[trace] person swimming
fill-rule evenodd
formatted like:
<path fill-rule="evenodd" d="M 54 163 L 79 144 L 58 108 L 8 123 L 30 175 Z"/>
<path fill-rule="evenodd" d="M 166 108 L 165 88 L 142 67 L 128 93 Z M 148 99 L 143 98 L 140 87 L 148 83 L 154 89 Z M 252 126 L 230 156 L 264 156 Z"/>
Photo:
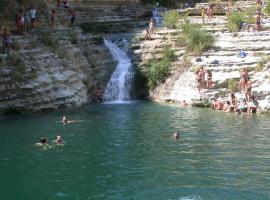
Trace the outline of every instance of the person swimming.
<path fill-rule="evenodd" d="M 68 124 L 78 122 L 75 120 L 68 120 L 66 116 L 63 116 L 62 123 L 64 124 Z"/>
<path fill-rule="evenodd" d="M 40 137 L 40 142 L 36 143 L 37 146 L 44 146 L 48 145 L 48 139 L 46 137 L 42 137 L 41 139 Z"/>
<path fill-rule="evenodd" d="M 180 136 L 180 133 L 179 132 L 175 132 L 174 131 L 173 136 L 176 140 L 179 140 Z"/>
<path fill-rule="evenodd" d="M 61 136 L 58 135 L 58 137 L 57 135 L 53 141 L 53 143 L 58 144 L 62 144 L 63 141 Z"/>

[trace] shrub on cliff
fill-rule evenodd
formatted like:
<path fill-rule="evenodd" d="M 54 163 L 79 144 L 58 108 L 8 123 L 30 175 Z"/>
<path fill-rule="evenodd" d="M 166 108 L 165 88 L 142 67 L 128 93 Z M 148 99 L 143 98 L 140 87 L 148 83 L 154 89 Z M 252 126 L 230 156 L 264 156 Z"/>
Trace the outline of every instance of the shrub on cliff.
<path fill-rule="evenodd" d="M 171 63 L 176 59 L 175 51 L 172 49 L 170 45 L 165 45 L 161 53 L 162 57 L 159 59 L 151 59 L 146 62 L 142 67 L 141 65 L 141 71 L 146 78 L 147 80 L 147 85 L 150 89 L 154 89 L 157 86 L 165 81 L 167 76 L 169 75 L 171 67 Z"/>
<path fill-rule="evenodd" d="M 228 82 L 228 89 L 232 92 L 238 92 L 238 84 L 236 80 L 234 79 L 229 79 Z"/>
<path fill-rule="evenodd" d="M 268 2 L 263 11 L 266 15 L 270 16 L 270 2 Z"/>
<path fill-rule="evenodd" d="M 191 24 L 187 21 L 186 22 L 182 24 L 182 42 L 184 42 L 187 48 L 187 51 L 193 52 L 194 53 L 199 54 L 213 47 L 215 42 L 215 39 L 211 34 L 204 30 L 196 26 Z"/>
<path fill-rule="evenodd" d="M 240 30 L 242 26 L 242 25 L 245 21 L 245 16 L 244 12 L 235 11 L 235 12 L 230 13 L 228 17 L 228 21 L 227 26 L 228 30 L 232 32 L 236 32 Z"/>
<path fill-rule="evenodd" d="M 173 28 L 178 26 L 180 18 L 181 18 L 181 16 L 176 10 L 172 10 L 168 12 L 166 12 L 163 16 L 163 26 L 167 27 L 168 28 Z"/>
<path fill-rule="evenodd" d="M 142 67 L 142 71 L 145 76 L 146 76 L 147 80 L 147 85 L 150 89 L 154 89 L 157 86 L 165 81 L 167 76 L 169 75 L 169 73 L 171 66 L 171 62 L 167 59 L 156 60 L 154 59 L 149 59 Z"/>

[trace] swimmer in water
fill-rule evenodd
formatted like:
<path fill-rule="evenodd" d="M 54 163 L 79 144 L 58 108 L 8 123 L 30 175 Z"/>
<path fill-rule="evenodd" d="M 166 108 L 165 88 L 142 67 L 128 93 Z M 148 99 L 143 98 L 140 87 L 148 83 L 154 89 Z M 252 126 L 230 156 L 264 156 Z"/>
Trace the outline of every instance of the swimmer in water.
<path fill-rule="evenodd" d="M 179 140 L 180 137 L 180 133 L 179 132 L 175 132 L 174 134 L 173 132 L 173 137 L 177 140 Z"/>
<path fill-rule="evenodd" d="M 46 137 L 42 137 L 41 139 L 40 137 L 40 142 L 39 143 L 35 143 L 37 144 L 35 145 L 42 146 L 48 145 L 48 139 Z"/>
<path fill-rule="evenodd" d="M 58 137 L 57 135 L 53 141 L 53 143 L 58 144 L 62 144 L 63 141 L 61 136 L 58 135 Z"/>
<path fill-rule="evenodd" d="M 62 123 L 64 124 L 68 124 L 77 122 L 78 121 L 72 120 L 68 120 L 66 116 L 63 116 Z"/>

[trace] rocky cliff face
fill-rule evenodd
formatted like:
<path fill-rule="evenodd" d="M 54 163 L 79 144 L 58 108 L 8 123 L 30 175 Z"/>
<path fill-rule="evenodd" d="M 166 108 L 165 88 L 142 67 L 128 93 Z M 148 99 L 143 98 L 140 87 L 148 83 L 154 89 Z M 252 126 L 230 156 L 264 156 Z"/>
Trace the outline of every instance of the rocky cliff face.
<path fill-rule="evenodd" d="M 87 33 L 87 31 L 82 32 L 77 26 L 73 28 L 69 26 L 69 19 L 67 10 L 62 8 L 57 10 L 56 30 L 51 32 L 45 24 L 42 29 L 36 29 L 33 33 L 17 36 L 12 36 L 12 43 L 13 49 L 9 55 L 4 54 L 0 54 L 0 110 L 21 112 L 22 111 L 40 111 L 51 110 L 59 108 L 69 108 L 79 106 L 86 103 L 95 101 L 96 90 L 99 86 L 103 91 L 116 65 L 109 51 L 103 43 L 103 37 L 109 37 L 98 31 Z M 144 19 L 144 14 L 147 10 L 142 10 L 142 5 L 135 1 L 131 1 L 123 3 L 112 1 L 106 3 L 90 1 L 77 2 L 70 2 L 70 7 L 76 10 L 76 25 L 92 22 L 97 24 L 119 22 L 124 21 L 130 23 L 136 18 L 140 22 L 140 18 Z M 55 8 L 55 4 L 48 4 L 49 9 Z M 47 23 L 46 19 L 42 17 L 39 21 Z"/>
<path fill-rule="evenodd" d="M 173 68 L 170 75 L 163 84 L 160 85 L 150 92 L 149 98 L 155 101 L 162 102 L 177 102 L 185 100 L 191 103 L 220 97 L 227 99 L 227 95 L 230 91 L 228 88 L 228 80 L 233 80 L 238 84 L 241 69 L 246 68 L 249 70 L 249 74 L 253 84 L 252 93 L 259 101 L 262 110 L 270 110 L 270 65 L 269 61 L 270 47 L 270 35 L 269 31 L 251 32 L 247 30 L 236 33 L 227 32 L 225 27 L 226 19 L 222 16 L 218 16 L 212 21 L 202 27 L 212 32 L 217 40 L 215 44 L 215 48 L 203 53 L 201 56 L 195 56 L 189 54 L 185 54 L 185 49 L 176 45 L 177 36 L 181 30 L 171 30 L 163 28 L 156 29 L 154 34 L 151 40 L 145 41 L 141 39 L 139 44 L 133 44 L 134 52 L 134 60 L 138 67 L 148 59 L 159 57 L 160 52 L 164 44 L 171 44 L 178 57 L 177 61 L 173 64 Z M 206 69 L 210 69 L 213 74 L 214 89 L 210 91 L 204 90 L 200 94 L 197 90 L 194 69 L 200 66 L 202 66 Z M 194 16 L 189 18 L 193 23 L 201 24 L 201 18 Z M 239 50 L 244 50 L 248 55 L 244 58 L 239 58 Z M 270 20 L 269 18 L 263 18 L 263 27 L 268 27 Z M 244 98 L 243 92 L 236 92 L 238 99 Z M 198 57 L 203 61 L 195 62 Z M 216 59 L 218 64 L 213 64 Z M 141 37 L 142 33 L 138 37 Z"/>

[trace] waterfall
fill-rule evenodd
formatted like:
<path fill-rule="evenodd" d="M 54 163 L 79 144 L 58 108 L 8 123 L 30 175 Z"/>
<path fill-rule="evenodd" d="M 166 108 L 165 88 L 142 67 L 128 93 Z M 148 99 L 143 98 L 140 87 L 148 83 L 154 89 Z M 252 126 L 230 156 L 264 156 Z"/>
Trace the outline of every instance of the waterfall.
<path fill-rule="evenodd" d="M 131 100 L 131 94 L 133 86 L 134 76 L 132 65 L 131 61 L 127 54 L 128 44 L 128 43 L 126 39 L 124 39 L 118 42 L 112 42 L 112 41 L 108 39 L 104 39 L 104 43 L 108 48 L 114 60 L 117 61 L 117 65 L 108 83 L 107 84 L 103 97 L 104 102 L 123 102 Z"/>
<path fill-rule="evenodd" d="M 162 20 L 161 12 L 159 8 L 158 7 L 154 7 L 156 8 L 152 11 L 152 16 L 154 20 L 155 24 L 156 27 L 161 26 Z"/>

